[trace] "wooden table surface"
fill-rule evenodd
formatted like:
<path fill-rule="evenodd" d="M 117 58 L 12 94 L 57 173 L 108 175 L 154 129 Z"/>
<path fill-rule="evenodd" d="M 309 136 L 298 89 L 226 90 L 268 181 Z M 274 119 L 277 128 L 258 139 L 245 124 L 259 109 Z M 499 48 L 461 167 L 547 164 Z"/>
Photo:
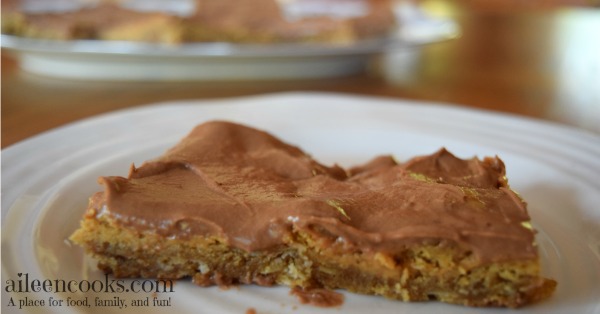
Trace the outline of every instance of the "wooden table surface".
<path fill-rule="evenodd" d="M 341 78 L 313 80 L 275 81 L 204 82 L 194 81 L 134 82 L 69 80 L 38 76 L 21 71 L 16 60 L 4 51 L 2 55 L 2 148 L 47 130 L 76 120 L 119 109 L 170 100 L 222 98 L 285 91 L 320 91 L 432 101 L 501 112 L 545 120 L 581 129 L 596 135 L 600 133 L 600 9 L 580 4 L 523 8 L 500 1 L 504 5 L 482 5 L 475 1 L 456 1 L 429 0 L 421 2 L 431 15 L 452 17 L 462 28 L 462 36 L 454 40 L 434 44 L 415 50 L 399 51 L 378 57 L 372 69 L 363 73 Z"/>

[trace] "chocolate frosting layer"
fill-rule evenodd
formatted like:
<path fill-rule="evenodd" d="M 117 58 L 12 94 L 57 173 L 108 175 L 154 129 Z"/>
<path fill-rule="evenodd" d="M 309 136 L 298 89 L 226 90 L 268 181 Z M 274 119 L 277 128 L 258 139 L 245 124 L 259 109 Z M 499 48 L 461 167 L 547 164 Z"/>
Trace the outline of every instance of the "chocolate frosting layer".
<path fill-rule="evenodd" d="M 409 246 L 423 243 L 455 245 L 473 253 L 481 263 L 506 260 L 536 258 L 537 254 L 525 204 L 507 185 L 504 165 L 498 157 L 462 160 L 443 149 L 431 155 L 414 158 L 404 163 L 398 163 L 390 156 L 381 156 L 364 165 L 345 170 L 336 165 L 330 167 L 320 164 L 298 148 L 285 143 L 265 132 L 229 122 L 214 121 L 200 125 L 160 158 L 145 163 L 138 168 L 132 166 L 128 177 L 103 177 L 98 180 L 106 188 L 93 199 L 96 215 L 107 215 L 118 224 L 175 238 L 195 235 L 218 236 L 234 246 L 249 251 L 270 249 L 283 243 L 293 229 L 307 232 L 317 239 L 319 243 L 350 251 L 397 253 Z"/>

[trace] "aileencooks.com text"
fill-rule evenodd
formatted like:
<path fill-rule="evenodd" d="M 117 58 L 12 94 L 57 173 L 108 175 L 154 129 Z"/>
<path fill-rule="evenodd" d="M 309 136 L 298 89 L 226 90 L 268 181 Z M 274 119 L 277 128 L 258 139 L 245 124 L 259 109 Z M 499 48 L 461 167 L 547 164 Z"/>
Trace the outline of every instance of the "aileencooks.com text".
<path fill-rule="evenodd" d="M 167 293 L 174 292 L 173 287 L 174 285 L 172 280 L 150 279 L 138 279 L 128 280 L 111 278 L 106 273 L 103 280 L 98 279 L 94 280 L 76 280 L 48 279 L 42 280 L 30 278 L 28 273 L 17 273 L 18 279 L 9 279 L 5 281 L 5 291 L 11 293 L 23 293 L 36 292 L 57 293 L 75 293 L 79 292 L 84 293 L 92 292 L 99 293 L 126 293 L 128 292 L 139 293 L 143 292 L 148 293 Z"/>

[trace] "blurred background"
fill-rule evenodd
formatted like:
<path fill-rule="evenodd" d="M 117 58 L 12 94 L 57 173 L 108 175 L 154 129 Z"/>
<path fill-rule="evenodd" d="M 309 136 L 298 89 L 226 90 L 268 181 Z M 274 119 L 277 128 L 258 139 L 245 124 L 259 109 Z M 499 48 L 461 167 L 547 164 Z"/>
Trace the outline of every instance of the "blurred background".
<path fill-rule="evenodd" d="M 462 106 L 512 114 L 550 121 L 596 134 L 600 132 L 600 0 L 424 0 L 411 2 L 429 18 L 453 21 L 460 29 L 459 37 L 421 46 L 402 47 L 373 55 L 365 70 L 335 78 L 248 80 L 195 80 L 171 78 L 164 80 L 91 80 L 67 79 L 28 73 L 20 68 L 18 54 L 3 48 L 1 66 L 2 148 L 44 131 L 79 119 L 114 110 L 170 100 L 225 98 L 276 92 L 303 91 L 330 92 L 439 102 L 452 106 Z M 2 10 L 13 1 L 2 0 Z"/>

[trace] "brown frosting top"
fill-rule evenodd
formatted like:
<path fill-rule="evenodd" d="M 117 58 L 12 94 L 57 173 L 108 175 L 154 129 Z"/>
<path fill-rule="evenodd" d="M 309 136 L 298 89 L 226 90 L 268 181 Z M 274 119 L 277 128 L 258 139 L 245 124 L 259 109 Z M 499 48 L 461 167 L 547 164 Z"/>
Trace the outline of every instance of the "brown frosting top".
<path fill-rule="evenodd" d="M 98 180 L 106 188 L 92 200 L 96 215 L 107 215 L 118 224 L 144 231 L 152 231 L 169 237 L 184 238 L 194 235 L 219 236 L 233 246 L 249 251 L 268 249 L 283 243 L 292 230 L 304 231 L 318 239 L 318 243 L 352 251 L 396 253 L 411 245 L 429 243 L 456 245 L 475 255 L 482 262 L 535 258 L 537 254 L 525 204 L 506 184 L 504 164 L 498 157 L 462 160 L 443 149 L 431 155 L 414 158 L 405 163 L 397 163 L 391 156 L 381 156 L 364 165 L 346 170 L 336 165 L 330 167 L 320 164 L 298 148 L 285 143 L 265 132 L 232 123 L 216 121 L 200 125 L 160 158 L 145 163 L 138 168 L 132 166 L 128 177 L 103 177 Z"/>

